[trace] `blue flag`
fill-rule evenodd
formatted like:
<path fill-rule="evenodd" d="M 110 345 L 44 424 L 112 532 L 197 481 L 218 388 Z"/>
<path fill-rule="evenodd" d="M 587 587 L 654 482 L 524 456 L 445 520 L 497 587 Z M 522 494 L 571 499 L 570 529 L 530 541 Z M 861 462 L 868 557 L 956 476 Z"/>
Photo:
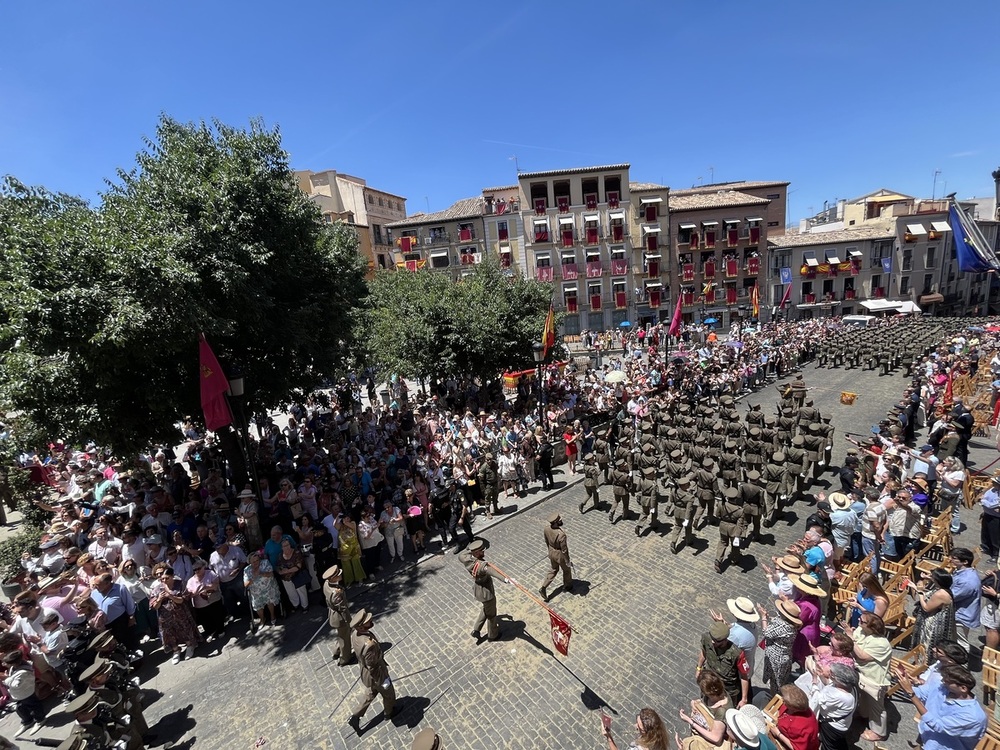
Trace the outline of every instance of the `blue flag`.
<path fill-rule="evenodd" d="M 1000 263 L 979 230 L 953 202 L 949 210 L 949 222 L 952 232 L 956 249 L 956 255 L 960 272 L 970 272 L 977 273 L 1000 269 Z"/>
<path fill-rule="evenodd" d="M 887 274 L 891 274 L 892 270 L 892 257 L 881 258 L 881 263 L 883 272 Z"/>
<path fill-rule="evenodd" d="M 790 267 L 781 267 L 780 270 L 780 280 L 781 284 L 788 284 L 792 283 L 792 271 Z"/>

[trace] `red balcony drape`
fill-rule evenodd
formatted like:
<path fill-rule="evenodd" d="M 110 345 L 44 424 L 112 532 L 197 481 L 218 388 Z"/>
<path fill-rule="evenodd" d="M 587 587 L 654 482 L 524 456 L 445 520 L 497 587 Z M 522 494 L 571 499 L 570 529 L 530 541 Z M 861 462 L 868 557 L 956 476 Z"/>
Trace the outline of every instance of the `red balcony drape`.
<path fill-rule="evenodd" d="M 566 280 L 574 280 L 578 278 L 578 269 L 576 263 L 567 263 L 562 265 L 562 277 Z"/>
<path fill-rule="evenodd" d="M 682 279 L 687 282 L 694 280 L 694 265 L 690 263 L 682 265 Z"/>
<path fill-rule="evenodd" d="M 705 248 L 714 248 L 716 244 L 716 231 L 705 231 Z"/>
<path fill-rule="evenodd" d="M 577 302 L 577 298 L 574 294 L 573 296 L 566 296 L 565 301 L 566 308 L 568 313 L 576 313 L 578 308 Z"/>
<path fill-rule="evenodd" d="M 685 291 L 682 295 L 682 305 L 692 305 L 694 302 L 694 293 L 690 291 Z"/>
<path fill-rule="evenodd" d="M 550 282 L 553 280 L 553 268 L 550 266 L 536 267 L 536 276 L 539 281 Z"/>
<path fill-rule="evenodd" d="M 647 260 L 647 273 L 650 278 L 658 277 L 660 272 L 659 269 L 659 260 Z"/>
<path fill-rule="evenodd" d="M 703 274 L 705 278 L 714 278 L 716 269 L 715 268 L 715 261 L 710 260 L 704 263 Z"/>
<path fill-rule="evenodd" d="M 588 226 L 586 230 L 586 236 L 588 245 L 596 245 L 598 242 L 598 228 L 593 226 Z"/>
<path fill-rule="evenodd" d="M 654 233 L 651 233 L 646 235 L 646 246 L 647 250 L 651 252 L 655 252 L 658 248 L 658 235 Z"/>
<path fill-rule="evenodd" d="M 623 241 L 623 225 L 619 223 L 612 226 L 612 237 L 614 242 L 619 242 Z"/>
<path fill-rule="evenodd" d="M 727 232 L 727 244 L 731 247 L 737 246 L 738 242 L 738 229 L 728 229 Z"/>
<path fill-rule="evenodd" d="M 654 204 L 646 204 L 644 208 L 645 214 L 645 222 L 657 222 L 657 206 Z"/>
<path fill-rule="evenodd" d="M 655 309 L 660 307 L 661 295 L 661 291 L 657 289 L 649 290 L 649 307 Z"/>
<path fill-rule="evenodd" d="M 601 308 L 601 295 L 591 295 L 590 297 L 591 311 L 599 311 Z"/>
<path fill-rule="evenodd" d="M 562 247 L 572 247 L 574 238 L 573 235 L 573 230 L 569 229 L 561 232 L 562 243 Z"/>
<path fill-rule="evenodd" d="M 611 259 L 611 273 L 614 275 L 623 275 L 627 273 L 628 267 L 628 261 L 625 259 Z"/>
<path fill-rule="evenodd" d="M 534 200 L 535 213 L 539 215 L 544 215 L 546 211 L 546 199 L 542 198 Z"/>
<path fill-rule="evenodd" d="M 749 231 L 750 237 L 750 245 L 758 245 L 760 238 L 760 227 L 751 227 Z"/>
<path fill-rule="evenodd" d="M 588 278 L 599 278 L 603 273 L 603 269 L 601 261 L 587 261 L 586 266 L 586 273 Z"/>
<path fill-rule="evenodd" d="M 460 241 L 470 241 L 472 237 L 472 233 L 470 229 L 462 229 L 459 231 Z"/>
<path fill-rule="evenodd" d="M 616 309 L 626 309 L 627 305 L 627 296 L 626 292 L 615 292 L 615 299 Z"/>
<path fill-rule="evenodd" d="M 760 267 L 760 257 L 752 257 L 747 260 L 747 273 L 750 275 L 758 275 Z"/>
<path fill-rule="evenodd" d="M 738 262 L 734 259 L 727 259 L 726 262 L 726 276 L 730 278 L 735 278 L 738 274 Z"/>

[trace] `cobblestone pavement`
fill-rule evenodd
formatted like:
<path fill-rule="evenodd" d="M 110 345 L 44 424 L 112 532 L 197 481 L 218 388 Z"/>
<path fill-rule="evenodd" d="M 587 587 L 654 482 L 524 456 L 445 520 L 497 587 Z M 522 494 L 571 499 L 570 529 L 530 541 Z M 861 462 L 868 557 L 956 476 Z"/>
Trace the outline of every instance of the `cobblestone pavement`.
<path fill-rule="evenodd" d="M 336 667 L 327 629 L 304 651 L 303 647 L 323 621 L 323 607 L 315 603 L 308 615 L 294 615 L 285 626 L 230 641 L 220 656 L 208 657 L 205 645 L 194 660 L 171 667 L 157 652 L 144 667 L 151 704 L 146 716 L 159 734 L 157 745 L 171 739 L 184 747 L 242 749 L 264 736 L 268 748 L 407 748 L 418 727 L 437 726 L 448 748 L 602 748 L 597 710 L 603 706 L 614 718 L 615 737 L 627 744 L 636 710 L 647 704 L 657 709 L 673 729 L 682 727 L 676 712 L 697 694 L 694 672 L 700 635 L 709 625 L 708 609 L 724 607 L 725 598 L 744 594 L 766 603 L 767 593 L 760 562 L 799 537 L 812 500 L 798 503 L 742 561 L 719 576 L 712 569 L 716 527 L 705 527 L 694 547 L 670 555 L 665 525 L 641 538 L 634 535 L 634 521 L 610 525 L 605 512 L 576 510 L 584 492 L 578 482 L 545 500 L 485 529 L 476 527 L 490 543 L 487 558 L 534 592 L 548 569 L 542 534 L 544 519 L 556 509 L 563 514 L 578 585 L 572 594 L 550 586 L 551 605 L 575 627 L 569 657 L 553 655 L 546 613 L 516 589 L 498 584 L 501 641 L 476 645 L 469 633 L 477 611 L 468 574 L 453 555 L 431 555 L 362 594 L 352 593 L 352 609 L 365 606 L 376 613 L 375 633 L 388 648 L 386 654 L 399 699 L 396 717 L 384 722 L 378 698 L 363 721 L 361 739 L 345 723 L 361 694 L 357 666 Z M 844 431 L 865 433 L 902 394 L 902 376 L 880 377 L 871 372 L 818 370 L 808 365 L 803 374 L 818 408 L 832 417 L 837 430 L 834 464 L 845 455 Z M 915 734 L 910 704 L 894 703 L 889 717 L 900 729 L 885 745 L 902 749 Z M 744 400 L 772 411 L 778 395 L 770 386 Z M 997 454 L 988 440 L 974 442 L 973 458 L 982 467 Z M 971 548 L 978 542 L 977 511 L 965 511 L 964 520 L 973 527 L 960 537 Z M 63 736 L 67 730 L 55 712 L 40 736 Z M 853 407 L 838 404 L 841 389 L 862 394 Z M 7 716 L 0 724 L 2 733 L 13 735 L 16 719 Z M 609 489 L 601 489 L 605 508 L 612 497 Z M 821 486 L 835 477 L 825 474 Z"/>

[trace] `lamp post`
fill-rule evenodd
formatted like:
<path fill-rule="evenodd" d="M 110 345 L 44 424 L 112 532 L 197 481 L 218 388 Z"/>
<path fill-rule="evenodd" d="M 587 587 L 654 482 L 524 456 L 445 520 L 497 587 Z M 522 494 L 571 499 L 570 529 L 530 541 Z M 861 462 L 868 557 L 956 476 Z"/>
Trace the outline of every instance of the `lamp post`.
<path fill-rule="evenodd" d="M 244 389 L 245 385 L 243 375 L 237 371 L 229 378 L 229 398 L 231 404 L 235 402 L 237 409 L 238 435 L 249 475 L 251 479 L 255 498 L 258 503 L 258 508 L 262 507 L 262 501 L 254 456 L 251 451 L 251 446 L 249 441 L 248 426 L 244 409 Z"/>
<path fill-rule="evenodd" d="M 545 428 L 544 409 L 543 403 L 544 391 L 542 380 L 542 364 L 544 360 L 544 346 L 539 342 L 533 343 L 533 354 L 537 370 L 536 381 L 536 385 L 538 393 L 538 403 L 539 425 Z"/>

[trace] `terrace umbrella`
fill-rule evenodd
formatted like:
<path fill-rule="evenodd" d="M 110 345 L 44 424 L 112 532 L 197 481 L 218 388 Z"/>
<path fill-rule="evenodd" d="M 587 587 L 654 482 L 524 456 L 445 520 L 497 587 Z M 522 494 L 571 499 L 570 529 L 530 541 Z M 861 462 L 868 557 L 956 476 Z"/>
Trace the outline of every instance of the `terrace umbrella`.
<path fill-rule="evenodd" d="M 604 379 L 606 383 L 620 383 L 628 380 L 626 373 L 620 370 L 613 370 L 605 375 Z"/>
<path fill-rule="evenodd" d="M 710 318 L 705 318 L 702 322 L 705 324 L 710 325 L 714 324 L 718 322 L 718 319 L 714 317 L 708 317 Z"/>
<path fill-rule="evenodd" d="M 628 321 L 624 321 L 618 325 L 620 326 L 618 327 L 628 328 L 626 327 L 631 327 L 631 323 Z"/>

